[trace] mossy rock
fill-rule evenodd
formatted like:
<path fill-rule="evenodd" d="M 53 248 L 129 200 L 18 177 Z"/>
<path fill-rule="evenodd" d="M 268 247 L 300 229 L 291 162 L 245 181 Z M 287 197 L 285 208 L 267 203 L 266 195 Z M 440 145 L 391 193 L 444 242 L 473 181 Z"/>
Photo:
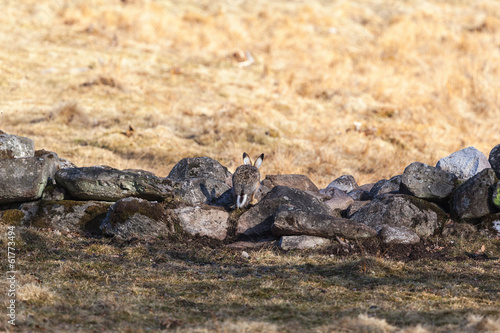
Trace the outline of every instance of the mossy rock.
<path fill-rule="evenodd" d="M 100 223 L 104 218 L 108 210 L 112 203 L 99 201 L 84 201 L 63 200 L 59 201 L 41 201 L 34 203 L 24 204 L 21 209 L 26 212 L 26 216 L 23 221 L 23 225 L 41 228 L 45 228 L 69 232 L 80 232 L 84 231 L 95 232 L 99 232 L 99 227 Z"/>
<path fill-rule="evenodd" d="M 153 202 L 137 198 L 131 197 L 120 200 L 111 206 L 109 212 L 101 223 L 100 227 L 104 234 L 111 236 L 117 236 L 123 238 L 129 238 L 133 237 L 142 238 L 154 238 L 161 236 L 175 234 L 182 230 L 175 219 L 167 208 L 171 206 L 176 206 L 175 200 L 169 201 L 163 203 Z"/>

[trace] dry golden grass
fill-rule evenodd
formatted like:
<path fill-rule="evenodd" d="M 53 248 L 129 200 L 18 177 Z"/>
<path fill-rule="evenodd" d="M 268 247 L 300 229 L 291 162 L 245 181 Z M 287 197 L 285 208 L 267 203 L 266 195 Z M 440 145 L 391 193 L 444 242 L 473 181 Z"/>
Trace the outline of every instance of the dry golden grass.
<path fill-rule="evenodd" d="M 466 1 L 283 1 L 153 1 L 143 0 L 103 1 L 28 0 L 20 2 L 1 2 L 0 67 L 1 107 L 0 128 L 9 133 L 32 137 L 38 148 L 50 149 L 80 166 L 104 164 L 119 168 L 144 168 L 163 176 L 183 157 L 209 155 L 233 170 L 240 162 L 242 151 L 267 154 L 263 173 L 305 173 L 321 188 L 342 174 L 350 173 L 362 184 L 401 173 L 406 165 L 414 161 L 435 164 L 439 158 L 471 145 L 487 154 L 499 142 L 500 82 L 500 3 L 494 0 Z M 249 66 L 241 66 L 246 61 L 245 50 L 256 60 Z M 135 130 L 132 135 L 125 135 L 130 124 Z"/>

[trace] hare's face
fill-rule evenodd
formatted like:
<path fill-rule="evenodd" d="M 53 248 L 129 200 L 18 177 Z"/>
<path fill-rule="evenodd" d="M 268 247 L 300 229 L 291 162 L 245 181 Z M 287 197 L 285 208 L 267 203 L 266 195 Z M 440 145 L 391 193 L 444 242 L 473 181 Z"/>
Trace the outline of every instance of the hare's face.
<path fill-rule="evenodd" d="M 233 175 L 233 184 L 232 193 L 235 200 L 235 205 L 238 209 L 247 207 L 253 200 L 255 193 L 259 187 L 260 183 L 260 175 L 259 168 L 263 162 L 264 154 L 260 155 L 254 165 L 247 153 L 243 153 L 243 162 L 245 163 L 237 168 Z"/>

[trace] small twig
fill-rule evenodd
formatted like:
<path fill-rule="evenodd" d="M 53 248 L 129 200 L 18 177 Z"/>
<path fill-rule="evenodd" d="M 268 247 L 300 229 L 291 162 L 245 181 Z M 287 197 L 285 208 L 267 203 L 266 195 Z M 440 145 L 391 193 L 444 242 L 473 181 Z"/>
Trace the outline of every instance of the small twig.
<path fill-rule="evenodd" d="M 344 247 L 349 247 L 349 244 L 341 240 L 339 236 L 335 236 L 335 239 Z"/>

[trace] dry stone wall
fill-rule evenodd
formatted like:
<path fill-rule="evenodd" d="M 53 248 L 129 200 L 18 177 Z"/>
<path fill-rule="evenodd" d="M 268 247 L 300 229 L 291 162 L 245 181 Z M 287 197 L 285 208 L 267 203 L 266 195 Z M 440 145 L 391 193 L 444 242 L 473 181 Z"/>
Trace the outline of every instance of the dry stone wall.
<path fill-rule="evenodd" d="M 33 140 L 0 132 L 0 219 L 2 223 L 112 237 L 132 238 L 179 237 L 204 237 L 221 242 L 229 243 L 240 240 L 256 242 L 274 240 L 284 249 L 303 249 L 352 240 L 363 240 L 377 237 L 384 244 L 416 244 L 427 237 L 451 234 L 450 230 L 442 231 L 451 221 L 467 226 L 474 232 L 483 232 L 497 238 L 500 234 L 500 144 L 491 150 L 489 158 L 473 147 L 469 147 L 441 159 L 435 167 L 418 162 L 410 164 L 402 174 L 373 184 L 358 185 L 352 175 L 343 175 L 334 180 L 324 189 L 319 189 L 306 175 L 268 175 L 261 183 L 261 187 L 257 195 L 258 203 L 243 211 L 234 210 L 231 194 L 231 174 L 226 167 L 208 157 L 185 158 L 179 162 L 165 179 L 145 170 L 119 170 L 105 166 L 77 167 L 52 152 L 35 150 Z"/>

